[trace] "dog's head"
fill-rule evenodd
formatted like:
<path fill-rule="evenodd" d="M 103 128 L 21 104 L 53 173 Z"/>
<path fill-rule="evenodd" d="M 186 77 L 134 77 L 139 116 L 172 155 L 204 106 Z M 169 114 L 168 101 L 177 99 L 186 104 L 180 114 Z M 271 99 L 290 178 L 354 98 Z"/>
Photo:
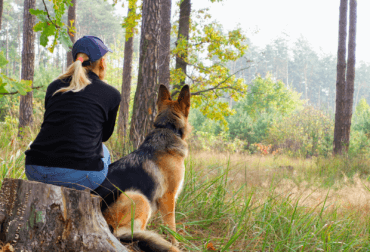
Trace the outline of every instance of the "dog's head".
<path fill-rule="evenodd" d="M 188 117 L 190 109 L 190 89 L 188 85 L 185 85 L 181 90 L 177 100 L 173 101 L 171 98 L 170 92 L 168 90 L 164 85 L 160 85 L 159 90 L 157 104 L 158 113 L 154 122 L 154 127 L 158 128 L 169 127 L 173 127 L 181 132 L 181 138 L 185 139 L 189 132 L 191 127 L 188 123 Z"/>

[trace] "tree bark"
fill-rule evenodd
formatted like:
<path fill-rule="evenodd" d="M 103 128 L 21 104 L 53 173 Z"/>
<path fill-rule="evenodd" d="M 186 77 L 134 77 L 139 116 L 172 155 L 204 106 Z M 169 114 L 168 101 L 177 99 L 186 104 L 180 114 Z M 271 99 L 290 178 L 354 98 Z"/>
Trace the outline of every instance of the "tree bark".
<path fill-rule="evenodd" d="M 133 44 L 133 35 L 128 39 L 129 34 L 126 30 L 125 40 L 124 57 L 124 63 L 123 67 L 121 95 L 122 99 L 121 100 L 118 121 L 118 134 L 120 138 L 128 136 L 128 129 L 129 109 L 131 89 L 132 69 L 133 49 L 134 51 Z M 128 14 L 130 13 L 131 9 L 128 9 Z"/>
<path fill-rule="evenodd" d="M 3 0 L 0 0 L 0 32 L 2 28 L 1 23 L 2 25 L 2 21 L 3 7 Z"/>
<path fill-rule="evenodd" d="M 22 61 L 22 71 L 21 78 L 24 80 L 29 80 L 33 81 L 34 71 L 35 48 L 34 44 L 35 38 L 35 34 L 33 30 L 33 26 L 35 25 L 36 17 L 30 14 L 29 9 L 35 9 L 36 7 L 35 0 L 24 0 L 23 29 L 23 38 Z M 32 91 L 23 96 L 20 97 L 19 118 L 19 127 L 18 136 L 22 136 L 23 128 L 26 126 L 31 126 L 33 122 L 33 93 Z"/>
<path fill-rule="evenodd" d="M 0 240 L 8 246 L 8 251 L 38 251 L 42 252 L 57 251 L 127 251 L 123 245 L 118 241 L 110 231 L 108 226 L 100 210 L 100 204 L 101 198 L 90 194 L 90 191 L 80 191 L 68 188 L 26 180 L 5 178 L 0 193 L 0 221 L 1 227 L 0 236 Z M 14 250 L 9 249 L 10 245 Z"/>
<path fill-rule="evenodd" d="M 159 84 L 165 85 L 170 91 L 170 44 L 171 22 L 171 0 L 161 0 L 161 12 L 160 16 L 161 20 L 161 30 L 159 50 L 159 59 L 158 72 L 159 78 L 158 76 Z"/>
<path fill-rule="evenodd" d="M 190 17 L 191 9 L 191 0 L 183 0 L 180 5 L 180 9 L 179 26 L 177 44 L 179 43 L 181 39 L 185 39 L 186 43 L 188 42 L 189 38 Z M 181 69 L 184 74 L 184 76 L 186 76 L 186 68 L 187 64 L 185 60 L 187 59 L 187 44 L 186 46 L 186 50 L 181 54 L 176 56 L 176 69 Z M 184 78 L 179 84 L 174 86 L 176 89 L 180 89 L 185 83 L 185 77 Z"/>
<path fill-rule="evenodd" d="M 348 0 L 341 0 L 340 7 L 339 30 L 338 46 L 337 67 L 336 93 L 336 106 L 335 117 L 334 140 L 334 154 L 342 154 L 342 148 L 345 141 L 344 125 L 345 109 L 345 96 L 346 74 L 345 72 L 346 68 L 346 44 L 347 30 L 346 32 L 347 24 L 347 18 Z"/>
<path fill-rule="evenodd" d="M 346 82 L 346 92 L 345 96 L 346 102 L 345 101 L 346 110 L 346 114 L 344 119 L 345 121 L 344 125 L 345 137 L 345 144 L 346 152 L 348 152 L 348 148 L 350 143 L 350 134 L 351 122 L 353 106 L 354 88 L 355 72 L 355 66 L 356 36 L 357 11 L 357 0 L 350 0 L 349 30 L 348 51 L 347 65 Z"/>
<path fill-rule="evenodd" d="M 71 2 L 73 5 L 74 6 L 69 6 L 68 11 L 68 26 L 72 25 L 71 24 L 70 20 L 74 20 L 74 26 L 76 26 L 76 4 L 77 0 L 71 0 Z M 73 61 L 72 52 L 71 50 L 67 52 L 67 68 Z M 74 34 L 70 34 L 69 32 L 69 36 L 73 44 L 75 43 L 75 38 Z M 72 49 L 71 47 L 70 49 Z"/>
<path fill-rule="evenodd" d="M 160 6 L 161 0 L 144 0 L 142 10 L 142 24 L 140 46 L 139 71 L 138 74 L 137 89 L 135 95 L 133 111 L 131 122 L 130 134 L 130 138 L 134 148 L 137 148 L 141 143 L 152 127 L 152 123 L 156 114 L 156 99 L 158 89 L 157 78 L 158 49 L 158 45 L 160 30 Z"/>
<path fill-rule="evenodd" d="M 5 56 L 8 61 L 9 61 L 9 21 L 6 22 L 6 28 L 5 26 L 6 32 L 6 54 Z M 9 73 L 9 64 L 7 64 L 6 67 L 6 74 L 8 77 Z M 6 13 L 9 14 L 9 12 Z"/>

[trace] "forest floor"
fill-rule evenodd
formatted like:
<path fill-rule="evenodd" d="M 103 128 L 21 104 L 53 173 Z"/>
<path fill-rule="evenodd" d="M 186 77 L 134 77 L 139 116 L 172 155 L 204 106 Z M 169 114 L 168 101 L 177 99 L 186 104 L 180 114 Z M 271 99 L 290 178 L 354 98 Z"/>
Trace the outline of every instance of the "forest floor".
<path fill-rule="evenodd" d="M 177 233 L 176 237 L 180 242 L 180 248 L 184 251 L 324 251 L 370 251 L 370 246 L 370 183 L 368 179 L 370 174 L 370 161 L 364 157 L 313 157 L 309 159 L 295 158 L 282 155 L 255 155 L 191 151 L 185 161 L 186 171 L 184 187 L 178 199 L 176 210 Z M 4 134 L 0 134 L 0 184 L 5 177 L 26 179 L 24 172 L 24 151 L 39 131 L 29 131 L 22 139 L 17 137 L 17 128 L 8 126 L 13 122 L 8 122 L 0 126 Z M 170 231 L 163 225 L 160 217 L 156 214 L 148 225 L 149 229 L 167 236 Z M 122 147 L 114 134 L 107 144 L 115 161 L 122 155 Z"/>

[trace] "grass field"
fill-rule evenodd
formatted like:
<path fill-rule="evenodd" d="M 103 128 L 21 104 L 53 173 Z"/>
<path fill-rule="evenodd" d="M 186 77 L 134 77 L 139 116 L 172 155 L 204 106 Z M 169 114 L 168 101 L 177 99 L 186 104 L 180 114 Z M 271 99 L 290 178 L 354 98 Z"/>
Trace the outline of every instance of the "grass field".
<path fill-rule="evenodd" d="M 369 209 L 370 203 L 369 160 L 359 157 L 295 159 L 282 155 L 250 155 L 191 151 L 186 161 L 186 178 L 183 190 L 178 200 L 176 216 L 178 232 L 177 237 L 180 242 L 180 247 L 185 251 L 203 251 L 207 250 L 224 251 L 370 251 L 370 228 Z M 27 132 L 22 139 L 16 137 L 17 131 L 14 121 L 14 127 L 9 127 L 12 122 L 0 125 L 2 133 L 0 139 L 0 182 L 6 177 L 26 179 L 24 172 L 24 151 L 37 134 L 37 130 Z M 123 154 L 120 142 L 114 134 L 107 144 L 111 151 L 113 160 L 117 160 Z M 171 233 L 162 224 L 160 217 L 155 215 L 147 228 L 165 234 Z"/>

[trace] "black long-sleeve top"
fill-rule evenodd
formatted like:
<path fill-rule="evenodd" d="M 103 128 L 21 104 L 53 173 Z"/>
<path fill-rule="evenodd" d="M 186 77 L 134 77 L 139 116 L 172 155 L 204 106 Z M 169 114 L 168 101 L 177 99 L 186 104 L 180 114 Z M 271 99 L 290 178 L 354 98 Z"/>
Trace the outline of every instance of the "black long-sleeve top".
<path fill-rule="evenodd" d="M 99 78 L 94 72 L 90 71 L 88 76 L 92 83 L 86 86 L 82 91 L 76 92 L 69 91 L 64 93 L 58 92 L 53 97 L 53 93 L 63 87 L 69 86 L 70 78 L 65 80 L 55 80 L 48 86 L 45 98 L 45 110 L 44 119 L 39 134 L 26 152 L 26 165 L 35 165 L 51 167 L 57 167 L 91 171 L 99 171 L 103 169 L 104 165 L 101 159 L 103 155 L 102 143 L 108 140 L 112 134 L 114 129 L 117 112 L 121 100 L 121 96 L 118 90 L 102 81 Z"/>

